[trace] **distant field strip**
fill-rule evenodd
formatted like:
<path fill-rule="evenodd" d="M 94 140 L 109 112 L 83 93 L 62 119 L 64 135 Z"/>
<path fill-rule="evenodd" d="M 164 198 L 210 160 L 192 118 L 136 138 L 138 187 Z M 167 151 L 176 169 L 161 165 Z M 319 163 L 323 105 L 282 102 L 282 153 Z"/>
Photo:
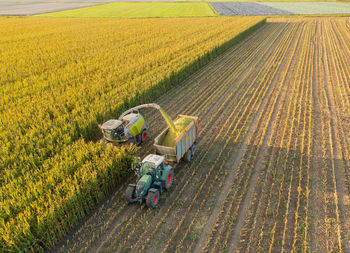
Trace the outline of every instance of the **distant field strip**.
<path fill-rule="evenodd" d="M 102 5 L 78 9 L 69 10 L 57 12 L 43 14 L 39 16 L 54 17 L 122 17 L 126 18 L 147 17 L 179 17 L 214 16 L 216 15 L 208 3 L 195 3 L 183 2 L 179 3 L 171 2 L 142 2 L 134 3 L 119 2 L 117 3 L 113 3 Z"/>
<path fill-rule="evenodd" d="M 282 15 L 315 14 L 350 14 L 350 4 L 343 3 L 321 2 L 292 2 L 288 3 L 280 2 L 261 2 L 257 3 L 247 2 L 211 2 L 211 4 L 218 13 L 222 15 L 264 15 Z"/>

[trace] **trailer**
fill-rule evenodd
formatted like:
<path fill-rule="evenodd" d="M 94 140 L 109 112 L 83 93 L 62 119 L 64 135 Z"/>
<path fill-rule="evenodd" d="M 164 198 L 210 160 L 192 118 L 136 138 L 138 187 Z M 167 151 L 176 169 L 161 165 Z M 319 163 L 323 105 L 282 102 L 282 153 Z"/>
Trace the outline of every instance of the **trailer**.
<path fill-rule="evenodd" d="M 194 116 L 183 115 L 179 115 L 177 119 L 173 122 L 176 124 L 179 120 L 184 119 L 188 121 L 188 124 L 182 130 L 174 139 L 173 145 L 165 145 L 165 140 L 169 134 L 170 128 L 168 127 L 159 135 L 155 138 L 154 145 L 157 154 L 165 156 L 165 161 L 169 164 L 175 164 L 179 162 L 183 158 L 186 162 L 190 161 L 193 156 L 195 152 L 195 147 L 198 134 L 198 117 Z"/>

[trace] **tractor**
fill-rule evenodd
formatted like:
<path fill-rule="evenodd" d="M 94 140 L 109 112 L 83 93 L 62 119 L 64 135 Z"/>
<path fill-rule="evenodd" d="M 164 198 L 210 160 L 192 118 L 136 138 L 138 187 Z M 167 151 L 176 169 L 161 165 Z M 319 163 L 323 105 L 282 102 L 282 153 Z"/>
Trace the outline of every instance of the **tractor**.
<path fill-rule="evenodd" d="M 136 184 L 129 184 L 126 190 L 125 194 L 126 200 L 130 203 L 138 202 L 141 203 L 145 200 L 148 207 L 155 208 L 159 202 L 160 194 L 165 190 L 169 190 L 172 186 L 174 174 L 172 166 L 165 164 L 164 160 L 164 156 L 151 154 L 144 158 L 142 162 L 136 162 L 133 166 L 135 173 L 137 177 Z"/>

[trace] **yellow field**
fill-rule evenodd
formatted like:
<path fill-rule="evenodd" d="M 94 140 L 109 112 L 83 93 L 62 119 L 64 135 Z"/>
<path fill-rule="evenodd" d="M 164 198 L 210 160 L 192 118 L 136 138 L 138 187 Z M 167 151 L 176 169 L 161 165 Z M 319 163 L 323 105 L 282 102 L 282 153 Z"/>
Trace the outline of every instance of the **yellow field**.
<path fill-rule="evenodd" d="M 85 215 L 99 199 L 128 173 L 129 161 L 129 151 L 117 149 L 94 143 L 99 137 L 98 123 L 117 115 L 123 108 L 139 102 L 149 101 L 154 97 L 163 93 L 168 86 L 175 84 L 213 56 L 220 45 L 231 40 L 238 35 L 264 19 L 256 17 L 245 18 L 197 18 L 175 19 L 90 19 L 0 18 L 0 77 L 1 93 L 0 108 L 1 112 L 0 139 L 2 144 L 0 148 L 0 164 L 1 200 L 0 251 L 19 249 L 38 251 L 49 248 Z M 127 169 L 119 170 L 115 167 Z"/>

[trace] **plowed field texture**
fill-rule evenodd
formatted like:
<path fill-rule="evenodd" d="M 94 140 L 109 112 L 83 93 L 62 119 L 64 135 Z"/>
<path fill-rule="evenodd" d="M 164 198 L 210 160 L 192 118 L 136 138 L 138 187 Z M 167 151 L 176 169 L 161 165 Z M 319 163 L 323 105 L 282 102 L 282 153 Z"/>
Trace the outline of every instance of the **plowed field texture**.
<path fill-rule="evenodd" d="M 349 252 L 350 216 L 350 18 L 302 18 L 298 19 L 272 19 L 237 45 L 232 47 L 156 101 L 174 118 L 178 113 L 200 116 L 200 129 L 196 155 L 190 163 L 181 162 L 175 171 L 175 179 L 172 190 L 161 195 L 160 204 L 155 210 L 139 204 L 127 204 L 123 197 L 123 193 L 128 183 L 134 182 L 132 177 L 124 183 L 86 219 L 57 246 L 56 251 L 119 252 L 329 252 Z M 152 140 L 165 125 L 159 125 L 162 116 L 154 113 L 145 113 L 151 138 L 140 150 L 141 158 L 152 151 Z"/>
<path fill-rule="evenodd" d="M 50 248 L 112 189 L 129 175 L 133 149 L 111 147 L 99 142 L 100 132 L 97 125 L 108 119 L 117 117 L 122 110 L 143 102 L 149 102 L 209 61 L 213 56 L 234 43 L 257 24 L 262 24 L 265 20 L 261 18 L 248 18 L 126 19 L 81 19 L 29 18 L 0 18 L 0 123 L 0 252 L 28 251 L 37 252 Z M 127 210 L 121 198 L 116 207 Z"/>

